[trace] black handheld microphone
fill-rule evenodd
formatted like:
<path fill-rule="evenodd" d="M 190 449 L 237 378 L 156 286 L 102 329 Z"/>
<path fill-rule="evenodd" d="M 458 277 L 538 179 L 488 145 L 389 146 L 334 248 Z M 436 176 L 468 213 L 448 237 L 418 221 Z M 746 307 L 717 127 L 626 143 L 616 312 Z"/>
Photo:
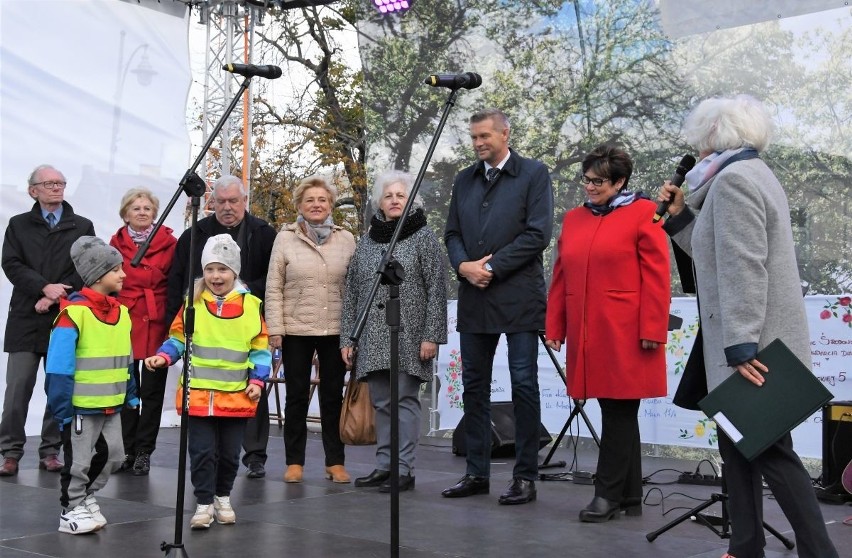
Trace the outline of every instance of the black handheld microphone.
<path fill-rule="evenodd" d="M 474 89 L 478 87 L 482 84 L 482 78 L 479 74 L 470 72 L 459 74 L 439 74 L 431 75 L 424 80 L 424 83 L 433 87 L 446 87 L 455 90 L 461 88 L 470 89 Z"/>
<path fill-rule="evenodd" d="M 670 180 L 673 185 L 680 187 L 683 183 L 685 179 L 685 175 L 694 167 L 696 160 L 692 155 L 685 155 L 681 160 Z M 672 201 L 671 195 L 669 201 L 660 202 L 657 207 L 653 220 L 654 223 L 660 221 L 665 214 Z"/>
<path fill-rule="evenodd" d="M 275 79 L 281 77 L 282 71 L 280 67 L 272 65 L 263 65 L 263 66 L 240 64 L 229 64 L 222 65 L 224 70 L 232 73 L 241 75 L 249 78 L 257 76 L 268 79 Z"/>

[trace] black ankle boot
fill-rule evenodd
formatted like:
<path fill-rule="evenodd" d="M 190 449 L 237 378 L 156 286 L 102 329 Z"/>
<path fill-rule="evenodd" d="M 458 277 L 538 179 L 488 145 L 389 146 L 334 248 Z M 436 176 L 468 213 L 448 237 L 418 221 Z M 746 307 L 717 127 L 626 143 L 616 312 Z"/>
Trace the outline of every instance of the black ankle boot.
<path fill-rule="evenodd" d="M 642 497 L 625 497 L 620 503 L 620 509 L 628 516 L 642 516 Z"/>
<path fill-rule="evenodd" d="M 579 517 L 581 522 L 590 522 L 599 523 L 608 521 L 611 519 L 618 519 L 621 508 L 619 503 L 610 501 L 602 497 L 595 496 L 591 503 L 585 509 L 580 512 Z"/>

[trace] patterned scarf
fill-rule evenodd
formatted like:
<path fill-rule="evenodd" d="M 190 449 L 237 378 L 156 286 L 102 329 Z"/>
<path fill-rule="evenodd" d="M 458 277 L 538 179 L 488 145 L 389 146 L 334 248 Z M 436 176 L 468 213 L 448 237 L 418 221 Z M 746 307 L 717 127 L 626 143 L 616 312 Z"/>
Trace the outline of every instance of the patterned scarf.
<path fill-rule="evenodd" d="M 627 191 L 620 191 L 614 196 L 604 205 L 596 205 L 586 201 L 583 205 L 591 211 L 595 216 L 604 216 L 610 213 L 617 208 L 627 206 L 639 199 L 650 199 L 640 191 L 635 192 Z"/>
<path fill-rule="evenodd" d="M 388 221 L 380 209 L 372 218 L 369 233 L 370 238 L 377 243 L 386 244 L 390 242 L 399 219 Z M 399 238 L 400 241 L 410 236 L 427 224 L 426 218 L 422 208 L 417 208 L 409 213 L 408 217 L 405 222 Z"/>
<path fill-rule="evenodd" d="M 331 215 L 329 215 L 323 223 L 315 225 L 307 221 L 299 214 L 296 221 L 308 238 L 318 246 L 322 245 L 332 233 L 334 227 Z"/>
<path fill-rule="evenodd" d="M 729 164 L 740 160 L 744 160 L 758 157 L 757 151 L 751 147 L 741 147 L 741 148 L 715 152 L 702 159 L 696 166 L 686 174 L 686 181 L 691 195 L 705 186 L 725 167 Z"/>
<path fill-rule="evenodd" d="M 140 245 L 144 243 L 148 238 L 153 230 L 154 227 L 153 222 L 149 227 L 142 231 L 138 232 L 128 225 L 127 228 L 128 234 L 130 238 L 135 244 Z"/>

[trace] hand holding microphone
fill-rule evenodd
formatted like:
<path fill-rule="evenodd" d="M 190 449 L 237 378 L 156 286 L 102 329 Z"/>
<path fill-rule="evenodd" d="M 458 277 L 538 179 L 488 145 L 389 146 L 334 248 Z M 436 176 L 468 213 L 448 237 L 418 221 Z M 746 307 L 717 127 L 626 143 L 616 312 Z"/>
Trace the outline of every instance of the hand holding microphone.
<path fill-rule="evenodd" d="M 685 155 L 681 160 L 672 176 L 671 180 L 664 184 L 658 196 L 658 204 L 657 209 L 653 218 L 654 223 L 660 221 L 667 211 L 670 205 L 674 202 L 676 208 L 680 209 L 683 205 L 683 193 L 680 187 L 683 183 L 685 179 L 685 175 L 694 167 L 696 160 L 692 155 Z"/>

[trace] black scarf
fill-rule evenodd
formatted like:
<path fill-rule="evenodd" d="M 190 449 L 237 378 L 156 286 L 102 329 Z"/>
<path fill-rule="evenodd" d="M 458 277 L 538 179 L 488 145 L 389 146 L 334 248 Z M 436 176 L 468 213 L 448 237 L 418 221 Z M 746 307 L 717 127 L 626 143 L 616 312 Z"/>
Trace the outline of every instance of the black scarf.
<path fill-rule="evenodd" d="M 390 221 L 384 220 L 383 214 L 380 218 L 380 212 L 378 212 L 371 218 L 371 225 L 369 231 L 369 236 L 373 241 L 383 244 L 389 243 L 396 227 L 398 219 Z M 426 218 L 422 208 L 418 208 L 407 216 L 399 238 L 400 241 L 412 235 L 427 224 Z"/>

